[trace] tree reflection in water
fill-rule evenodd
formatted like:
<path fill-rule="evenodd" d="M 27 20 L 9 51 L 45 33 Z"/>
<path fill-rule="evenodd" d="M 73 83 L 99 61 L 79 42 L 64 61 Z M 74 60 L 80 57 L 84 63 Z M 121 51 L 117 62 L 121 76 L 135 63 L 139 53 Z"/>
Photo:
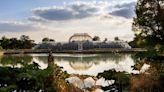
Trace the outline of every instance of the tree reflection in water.
<path fill-rule="evenodd" d="M 81 92 L 81 90 L 71 85 L 69 85 L 65 82 L 65 78 L 69 76 L 68 75 L 67 73 L 62 71 L 53 61 L 53 57 L 50 55 L 48 58 L 48 67 L 45 69 L 39 69 L 39 65 L 36 63 L 31 61 L 33 57 L 29 56 L 13 56 L 8 57 L 8 56 L 1 57 L 0 78 L 0 92 L 10 92 L 14 91 L 21 92 L 39 92 L 37 91 L 46 92 Z M 21 67 L 12 67 L 18 64 L 21 64 Z M 10 65 L 10 62 L 12 66 L 4 66 L 6 65 Z M 24 61 L 25 60 L 27 61 Z"/>
<path fill-rule="evenodd" d="M 54 54 L 54 61 L 58 66 L 63 67 L 63 71 L 64 70 L 71 74 L 77 74 L 92 75 L 96 76 L 99 72 L 103 72 L 104 70 L 108 70 L 114 68 L 116 68 L 118 70 L 125 70 L 129 72 L 133 71 L 132 70 L 131 66 L 135 64 L 134 63 L 130 56 L 132 55 L 128 54 L 95 54 L 91 55 L 91 54 L 84 55 L 80 54 L 76 55 L 73 54 L 57 55 Z M 44 56 L 36 56 L 33 58 L 37 61 L 44 62 L 47 62 L 46 59 L 48 57 Z M 45 64 L 46 67 L 46 63 Z M 125 65 L 127 66 L 124 66 Z"/>
<path fill-rule="evenodd" d="M 3 66 L 11 66 L 12 68 L 17 67 L 21 67 L 23 65 L 27 65 L 25 64 L 31 63 L 32 59 L 32 57 L 30 56 L 16 55 L 10 55 L 8 56 L 2 56 L 0 60 L 0 64 Z"/>
<path fill-rule="evenodd" d="M 67 74 L 67 72 L 62 71 L 61 67 L 60 67 L 55 63 L 65 61 L 69 61 L 69 64 L 73 67 L 75 66 L 82 67 L 78 64 L 83 65 L 83 64 L 87 65 L 83 68 L 93 67 L 92 66 L 100 64 L 100 62 L 114 62 L 117 64 L 127 59 L 127 55 L 117 54 L 110 55 L 108 54 L 103 54 L 101 55 L 96 55 L 92 57 L 86 57 L 81 58 L 74 56 L 41 56 L 35 56 L 33 57 L 29 55 L 25 56 L 24 55 L 12 56 L 4 56 L 0 58 L 0 92 L 10 92 L 15 90 L 16 91 L 23 91 L 27 92 L 28 91 L 32 91 L 37 92 L 35 91 L 56 92 L 81 92 L 83 91 L 79 89 L 71 84 L 68 84 L 65 80 L 65 79 L 70 77 L 70 74 Z M 98 74 L 98 75 L 93 77 L 89 75 L 86 79 L 89 77 L 96 78 L 98 79 L 102 77 L 106 79 L 107 80 L 115 80 L 114 84 L 111 85 L 106 87 L 99 86 L 99 88 L 101 88 L 105 91 L 110 90 L 110 92 L 115 92 L 116 90 L 120 92 L 163 92 L 164 78 L 164 67 L 163 60 L 154 59 L 148 58 L 150 59 L 144 59 L 144 58 L 141 60 L 136 57 L 133 57 L 135 62 L 136 61 L 134 66 L 130 68 L 132 68 L 135 70 L 139 71 L 139 74 L 128 73 L 127 71 L 119 71 L 113 68 L 114 69 L 107 70 Z M 42 69 L 41 70 L 39 62 L 44 62 L 43 63 L 43 64 L 47 64 L 48 67 L 44 68 L 46 69 Z M 148 70 L 141 72 L 142 68 L 146 64 L 151 66 L 148 69 Z M 36 64 L 35 59 L 39 60 Z M 85 75 L 77 75 L 80 76 L 80 77 Z M 127 63 L 125 66 L 128 65 Z"/>

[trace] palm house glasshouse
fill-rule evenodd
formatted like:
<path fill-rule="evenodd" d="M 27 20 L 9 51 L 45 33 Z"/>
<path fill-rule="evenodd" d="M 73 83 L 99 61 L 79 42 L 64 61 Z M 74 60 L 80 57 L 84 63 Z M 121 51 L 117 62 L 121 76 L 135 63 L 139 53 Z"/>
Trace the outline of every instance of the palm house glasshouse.
<path fill-rule="evenodd" d="M 131 49 L 131 48 L 128 43 L 121 41 L 107 41 L 103 42 L 99 41 L 92 41 L 92 37 L 86 33 L 78 33 L 76 34 L 75 34 L 70 37 L 68 42 L 43 42 L 35 46 L 33 49 L 50 49 L 54 51 L 70 50 L 85 50 L 99 48 L 118 48 Z"/>

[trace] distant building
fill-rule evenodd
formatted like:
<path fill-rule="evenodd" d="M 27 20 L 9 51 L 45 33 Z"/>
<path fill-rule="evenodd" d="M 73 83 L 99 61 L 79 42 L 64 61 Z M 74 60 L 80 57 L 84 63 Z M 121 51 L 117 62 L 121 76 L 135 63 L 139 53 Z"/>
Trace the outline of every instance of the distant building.
<path fill-rule="evenodd" d="M 86 33 L 77 33 L 73 35 L 69 38 L 69 42 L 83 42 L 90 41 L 91 42 L 92 41 L 92 37 Z"/>
<path fill-rule="evenodd" d="M 34 47 L 34 49 L 51 49 L 55 51 L 70 50 L 80 50 L 78 51 L 85 50 L 99 48 L 118 48 L 131 49 L 131 48 L 127 42 L 119 41 L 108 41 L 104 42 L 96 41 L 92 41 L 92 37 L 86 33 L 77 33 L 79 34 L 75 34 L 70 37 L 68 42 L 60 43 L 62 42 L 44 42 L 39 44 Z"/>

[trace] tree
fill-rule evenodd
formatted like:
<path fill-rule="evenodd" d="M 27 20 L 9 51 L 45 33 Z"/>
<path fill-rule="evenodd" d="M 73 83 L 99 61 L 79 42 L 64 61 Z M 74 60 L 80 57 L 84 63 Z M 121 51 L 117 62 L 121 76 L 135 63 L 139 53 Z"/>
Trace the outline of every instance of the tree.
<path fill-rule="evenodd" d="M 20 42 L 22 41 L 18 40 L 16 39 L 18 38 L 10 38 L 10 47 L 8 48 L 13 49 L 19 49 L 17 48 L 21 47 L 21 43 Z"/>
<path fill-rule="evenodd" d="M 119 37 L 115 37 L 114 39 L 115 41 L 119 41 L 120 40 Z"/>
<path fill-rule="evenodd" d="M 49 41 L 52 42 L 56 40 L 46 37 L 42 39 L 42 42 L 47 42 Z"/>
<path fill-rule="evenodd" d="M 109 41 L 108 40 L 106 37 L 103 42 Z"/>
<path fill-rule="evenodd" d="M 164 13 L 164 1 L 162 0 L 138 0 L 136 7 L 136 17 L 134 19 L 133 26 L 132 26 L 135 33 L 135 38 L 136 42 L 135 43 L 140 46 L 147 47 L 152 47 L 154 48 L 158 43 L 158 45 L 160 44 L 164 45 L 164 17 L 163 19 Z"/>
<path fill-rule="evenodd" d="M 10 42 L 10 39 L 4 36 L 1 38 L 1 44 L 0 45 L 1 45 L 3 49 L 5 49 L 9 48 L 10 44 L 9 46 Z"/>
<path fill-rule="evenodd" d="M 56 41 L 53 39 L 49 39 L 50 42 Z"/>
<path fill-rule="evenodd" d="M 31 40 L 29 36 L 23 35 L 20 36 L 20 41 L 21 45 L 19 49 L 30 49 L 34 46 L 35 46 L 34 40 Z"/>
<path fill-rule="evenodd" d="M 98 36 L 94 36 L 92 40 L 95 41 L 100 41 L 100 37 Z"/>
<path fill-rule="evenodd" d="M 26 41 L 30 39 L 29 36 L 23 35 L 21 35 L 20 38 L 21 41 Z"/>
<path fill-rule="evenodd" d="M 28 37 L 30 36 L 23 35 L 19 38 L 21 39 L 14 38 L 10 38 L 10 39 L 5 37 L 5 36 L 2 37 L 0 41 L 0 46 L 4 49 L 30 49 L 35 45 L 34 40 L 32 40 Z"/>
<path fill-rule="evenodd" d="M 42 39 L 42 42 L 50 41 L 48 40 L 50 39 L 46 37 Z"/>

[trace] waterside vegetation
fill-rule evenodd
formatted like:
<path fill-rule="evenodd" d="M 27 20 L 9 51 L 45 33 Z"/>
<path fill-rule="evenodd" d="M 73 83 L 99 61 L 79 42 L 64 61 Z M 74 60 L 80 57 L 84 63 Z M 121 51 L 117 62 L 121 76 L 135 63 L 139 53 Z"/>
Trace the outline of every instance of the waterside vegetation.
<path fill-rule="evenodd" d="M 98 74 L 97 76 L 91 76 L 94 77 L 99 78 L 103 77 L 107 80 L 116 80 L 112 85 L 105 87 L 101 87 L 104 91 L 117 92 L 115 91 L 122 92 L 163 92 L 164 90 L 163 86 L 164 84 L 164 26 L 164 0 L 138 0 L 136 7 L 136 16 L 133 23 L 133 31 L 135 32 L 135 36 L 134 40 L 128 43 L 135 48 L 141 48 L 145 51 L 141 51 L 133 56 L 131 57 L 135 59 L 135 65 L 131 67 L 134 70 L 138 71 L 138 73 L 128 73 L 124 71 L 117 71 L 114 69 L 108 70 Z M 21 91 L 27 91 L 34 92 L 39 91 L 52 92 L 81 92 L 85 91 L 80 89 L 72 84 L 66 83 L 65 79 L 72 75 L 62 70 L 62 68 L 56 65 L 52 56 L 51 50 L 46 50 L 46 53 L 49 52 L 48 61 L 48 67 L 45 69 L 40 69 L 38 64 L 34 62 L 28 62 L 33 58 L 23 59 L 26 61 L 21 61 L 23 60 L 19 58 L 17 62 L 13 62 L 15 58 L 13 57 L 8 58 L 7 62 L 3 62 L 5 58 L 1 57 L 0 66 L 0 92 Z M 17 52 L 19 53 L 27 53 L 32 47 L 36 44 L 28 36 L 22 35 L 19 40 L 15 38 L 8 39 L 4 36 L 0 42 L 1 49 L 23 49 Z M 103 51 L 118 52 L 120 51 L 117 49 L 114 51 L 110 50 L 94 49 L 89 52 L 96 52 L 106 53 Z M 142 71 L 143 66 L 148 66 L 148 70 Z M 52 39 L 45 38 L 44 41 L 52 41 Z M 94 40 L 100 40 L 100 37 L 95 37 Z M 16 52 L 8 51 L 10 53 L 14 53 Z M 27 48 L 27 52 L 24 50 L 22 50 Z M 120 40 L 117 37 L 116 40 Z M 0 53 L 4 53 L 1 50 Z M 21 65 L 19 67 L 15 65 Z M 69 51 L 72 52 L 74 51 Z"/>
<path fill-rule="evenodd" d="M 81 90 L 70 84 L 67 84 L 65 80 L 70 75 L 67 73 L 62 71 L 60 67 L 55 64 L 54 65 L 53 58 L 50 54 L 50 56 L 48 56 L 48 67 L 45 69 L 40 69 L 38 64 L 34 62 L 29 62 L 28 61 L 31 61 L 32 58 L 28 57 L 22 57 L 21 56 L 18 58 L 17 62 L 12 62 L 12 59 L 15 59 L 13 58 L 6 58 L 8 62 L 1 62 L 2 65 L 11 65 L 13 66 L 0 67 L 0 91 L 3 92 L 19 91 L 32 92 L 40 91 L 51 92 L 82 92 Z M 25 62 L 21 59 L 24 58 L 23 60 L 26 60 L 28 62 Z M 7 61 L 5 60 L 0 60 L 3 61 Z M 18 66 L 15 65 L 20 65 L 20 67 Z"/>

